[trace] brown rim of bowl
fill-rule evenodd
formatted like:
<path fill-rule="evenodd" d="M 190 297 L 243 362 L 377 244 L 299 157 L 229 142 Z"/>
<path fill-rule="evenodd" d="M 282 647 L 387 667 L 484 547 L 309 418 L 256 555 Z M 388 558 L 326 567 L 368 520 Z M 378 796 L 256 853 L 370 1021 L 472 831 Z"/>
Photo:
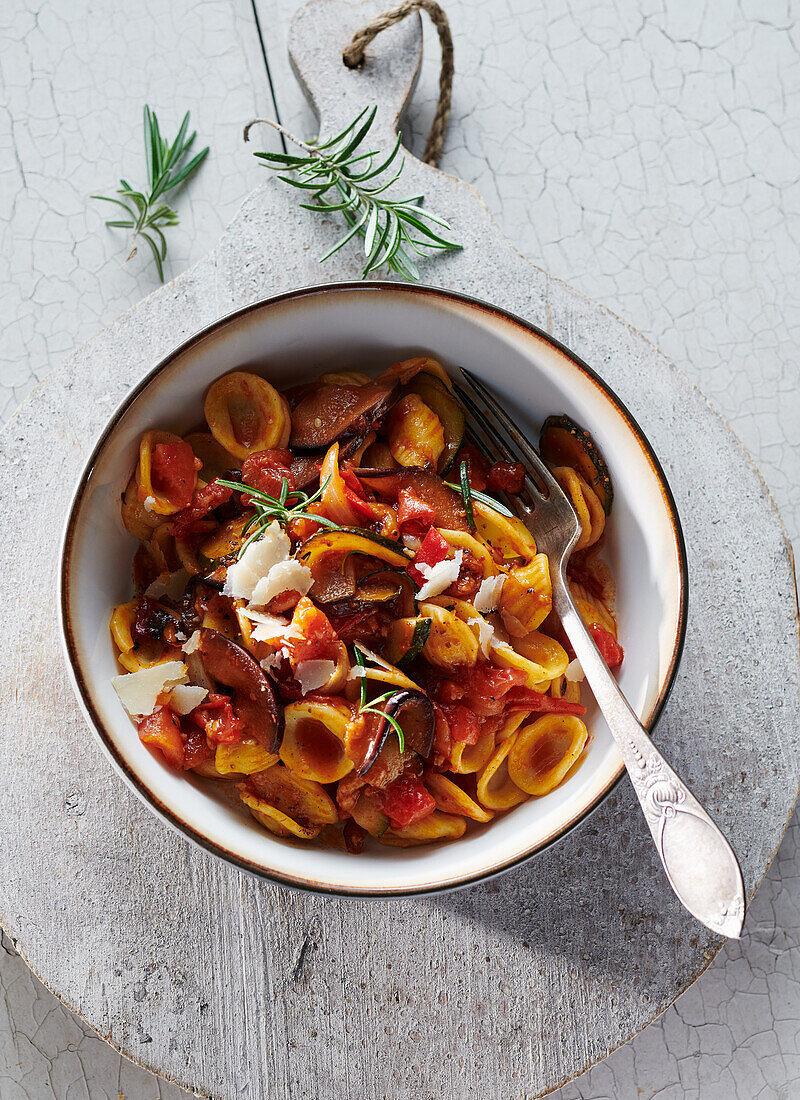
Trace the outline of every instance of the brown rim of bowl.
<path fill-rule="evenodd" d="M 65 649 L 72 678 L 81 705 L 115 768 L 153 812 L 194 844 L 246 872 L 281 885 L 316 893 L 356 897 L 388 897 L 427 895 L 471 885 L 507 871 L 557 842 L 584 820 L 605 800 L 625 772 L 623 763 L 604 789 L 588 804 L 550 836 L 504 862 L 456 879 L 406 888 L 354 888 L 330 885 L 269 870 L 245 859 L 203 836 L 159 801 L 117 751 L 91 701 L 75 647 L 69 607 L 69 569 L 77 514 L 94 464 L 120 420 L 153 379 L 163 372 L 173 361 L 197 343 L 247 315 L 284 302 L 323 295 L 364 290 L 436 298 L 467 305 L 535 335 L 563 353 L 589 379 L 620 414 L 635 437 L 657 479 L 670 518 L 678 559 L 680 584 L 677 635 L 664 685 L 644 724 L 651 732 L 660 716 L 673 685 L 685 642 L 688 600 L 688 566 L 683 533 L 674 498 L 661 465 L 643 431 L 625 405 L 595 371 L 564 344 L 534 324 L 501 307 L 494 306 L 471 296 L 426 285 L 373 281 L 347 281 L 306 287 L 262 299 L 232 312 L 189 336 L 145 374 L 118 406 L 94 446 L 80 476 L 69 507 L 60 556 L 57 597 Z"/>

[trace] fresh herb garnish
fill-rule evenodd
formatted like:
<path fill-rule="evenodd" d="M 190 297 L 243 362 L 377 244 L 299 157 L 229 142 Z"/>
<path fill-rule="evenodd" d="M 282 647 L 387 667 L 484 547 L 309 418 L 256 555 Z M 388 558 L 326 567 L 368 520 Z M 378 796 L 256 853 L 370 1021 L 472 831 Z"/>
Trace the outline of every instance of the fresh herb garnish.
<path fill-rule="evenodd" d="M 468 464 L 466 460 L 461 462 L 460 467 L 460 481 L 466 516 L 468 524 L 473 532 L 476 528 L 472 503 L 472 489 L 469 481 L 468 468 Z"/>
<path fill-rule="evenodd" d="M 257 122 L 267 123 L 309 154 L 305 156 L 263 152 L 253 154 L 273 170 L 294 175 L 281 174 L 278 178 L 293 187 L 309 192 L 312 202 L 300 204 L 302 208 L 324 214 L 340 212 L 350 227 L 347 233 L 319 262 L 324 262 L 357 235 L 363 238 L 366 261 L 362 274 L 363 279 L 384 266 L 407 280 L 419 280 L 419 272 L 411 255 L 425 256 L 431 252 L 461 249 L 461 245 L 442 237 L 432 226 L 450 233 L 449 223 L 419 206 L 424 196 L 418 195 L 399 200 L 387 197 L 386 191 L 399 179 L 405 161 L 400 151 L 400 133 L 390 154 L 381 160 L 377 151 L 359 151 L 375 119 L 377 107 L 365 108 L 341 133 L 324 142 L 317 140 L 304 142 L 272 119 L 256 119 L 245 128 L 244 137 L 247 142 L 250 129 Z"/>
<path fill-rule="evenodd" d="M 473 520 L 472 525 L 474 530 L 474 514 L 472 508 L 472 501 L 477 500 L 501 514 L 509 518 L 515 518 L 511 511 L 498 501 L 484 493 L 469 487 L 468 479 L 466 493 L 463 484 L 464 475 L 463 471 L 464 465 L 462 462 L 462 484 L 456 484 L 449 482 L 444 483 L 463 496 L 468 519 L 472 513 Z M 466 503 L 469 496 L 469 505 Z"/>
<path fill-rule="evenodd" d="M 238 554 L 239 559 L 251 543 L 261 537 L 270 523 L 276 520 L 283 526 L 298 518 L 306 518 L 323 526 L 336 530 L 341 530 L 339 525 L 327 518 L 306 511 L 308 506 L 319 500 L 331 477 L 327 477 L 314 494 L 310 495 L 295 489 L 290 490 L 288 480 L 283 478 L 279 498 L 275 498 L 264 492 L 240 482 L 221 479 L 216 479 L 218 484 L 247 495 L 250 499 L 255 512 L 242 529 L 242 536 L 248 536 L 239 549 Z M 290 507 L 288 503 L 290 498 L 293 502 Z"/>
<path fill-rule="evenodd" d="M 177 136 L 172 144 L 161 137 L 157 116 L 145 104 L 144 111 L 144 136 L 148 186 L 147 193 L 135 190 L 125 179 L 120 179 L 120 187 L 115 193 L 123 198 L 94 195 L 90 198 L 114 204 L 126 211 L 127 219 L 107 220 L 105 226 L 132 229 L 132 247 L 126 262 L 136 254 L 138 237 L 146 241 L 153 255 L 160 280 L 164 281 L 163 263 L 167 252 L 167 243 L 162 229 L 179 224 L 178 214 L 160 198 L 179 186 L 196 170 L 209 151 L 207 146 L 186 163 L 185 157 L 194 142 L 196 131 L 187 136 L 190 113 L 185 114 Z"/>
<path fill-rule="evenodd" d="M 359 715 L 369 713 L 385 718 L 397 734 L 400 751 L 404 751 L 404 736 L 402 728 L 397 720 L 376 705 L 385 702 L 396 692 L 389 691 L 367 703 L 367 695 L 366 676 L 362 675 L 360 679 L 360 698 Z M 364 661 L 364 653 L 354 644 L 353 649 L 356 662 L 359 667 L 366 668 Z"/>

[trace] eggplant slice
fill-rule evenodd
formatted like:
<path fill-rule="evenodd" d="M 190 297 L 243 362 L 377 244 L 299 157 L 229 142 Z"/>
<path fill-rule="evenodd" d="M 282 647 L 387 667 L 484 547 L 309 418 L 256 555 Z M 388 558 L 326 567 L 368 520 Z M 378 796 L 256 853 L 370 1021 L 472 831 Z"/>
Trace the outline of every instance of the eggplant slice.
<path fill-rule="evenodd" d="M 211 680 L 232 690 L 232 709 L 245 726 L 247 734 L 263 746 L 266 751 L 273 753 L 278 751 L 282 737 L 284 720 L 283 709 L 271 680 L 267 676 L 258 663 L 242 646 L 214 630 L 203 628 L 200 632 L 199 648 L 194 652 L 200 654 L 204 671 Z"/>
<path fill-rule="evenodd" d="M 383 417 L 392 405 L 400 385 L 397 379 L 376 380 L 361 386 L 335 385 L 321 385 L 302 397 L 292 413 L 291 449 L 303 453 L 326 451 L 333 443 L 350 440 L 354 437 L 365 437 L 372 424 Z"/>
<path fill-rule="evenodd" d="M 433 747 L 435 727 L 435 714 L 433 705 L 427 696 L 420 691 L 403 689 L 396 692 L 384 704 L 384 714 L 396 720 L 403 730 L 405 749 L 411 749 L 424 759 L 428 757 Z M 359 777 L 366 775 L 375 763 L 388 738 L 395 731 L 390 723 L 385 717 L 380 724 L 365 754 L 364 762 L 358 772 Z"/>

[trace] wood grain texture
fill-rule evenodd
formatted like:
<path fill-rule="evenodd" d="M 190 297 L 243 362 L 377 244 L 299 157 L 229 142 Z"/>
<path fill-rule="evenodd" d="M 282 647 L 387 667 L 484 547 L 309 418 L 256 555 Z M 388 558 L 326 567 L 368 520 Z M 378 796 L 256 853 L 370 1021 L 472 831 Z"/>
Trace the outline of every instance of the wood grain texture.
<path fill-rule="evenodd" d="M 597 1056 L 652 1014 L 697 970 L 713 941 L 689 942 L 695 926 L 683 922 L 667 891 L 646 888 L 656 869 L 624 790 L 550 857 L 484 887 L 426 903 L 345 903 L 290 895 L 230 873 L 163 832 L 111 776 L 67 696 L 56 653 L 35 664 L 44 639 L 54 636 L 51 615 L 39 618 L 40 636 L 19 654 L 19 685 L 29 701 L 23 744 L 40 755 L 44 727 L 49 816 L 42 817 L 42 792 L 31 787 L 20 742 L 2 749 L 14 796 L 2 824 L 15 867 L 9 879 L 10 923 L 37 968 L 94 1022 L 139 1058 L 220 1094 L 405 1096 L 531 1093 Z M 746 870 L 751 887 L 777 838 L 775 808 L 786 802 L 790 761 L 763 760 L 765 742 L 797 757 L 787 726 L 793 699 L 777 692 L 768 698 L 756 669 L 718 669 L 718 652 L 747 651 L 758 637 L 771 637 L 769 666 L 795 675 L 792 654 L 774 643 L 792 634 L 765 598 L 758 623 L 743 622 L 743 613 L 774 578 L 787 582 L 785 552 L 763 492 L 724 430 L 669 365 L 622 325 L 521 262 L 494 236 L 495 250 L 487 272 L 442 265 L 436 280 L 502 300 L 560 332 L 616 385 L 636 408 L 683 493 L 680 503 L 709 609 L 699 624 L 660 738 L 692 756 L 686 772 L 748 853 Z M 257 294 L 317 278 L 313 257 L 323 247 L 323 231 L 297 265 L 276 270 L 264 236 L 285 231 L 287 243 L 305 227 L 273 187 L 265 187 L 245 208 L 218 256 L 136 312 L 58 373 L 16 421 L 5 442 L 24 497 L 13 501 L 45 561 L 51 562 L 53 533 L 35 527 L 30 490 L 64 486 L 106 414 L 80 398 L 92 389 L 97 363 L 112 363 L 108 407 L 156 356 L 197 324 Z M 726 750 L 689 738 L 688 717 L 708 728 L 734 716 L 726 689 L 736 678 L 737 690 L 774 707 L 772 723 L 743 718 Z M 753 495 L 729 544 L 717 555 L 710 527 L 728 524 L 730 474 Z M 13 556 L 15 590 L 39 591 L 37 606 L 47 607 L 50 577 Z M 424 177 L 433 204 L 464 219 L 464 192 Z M 611 837 L 620 836 L 630 866 L 619 878 L 603 874 Z M 703 482 L 687 466 L 686 451 L 704 444 L 713 454 Z M 564 1051 L 552 1046 L 566 1015 L 583 1023 Z M 748 741 L 749 782 L 745 792 L 732 767 Z M 53 425 L 60 416 L 63 453 L 53 457 Z M 432 974 L 419 981 L 421 943 Z M 744 799 L 756 810 L 751 822 L 740 820 Z M 753 589 L 744 579 L 774 564 Z M 28 821 L 21 849 L 13 824 Z M 97 898 L 111 896 L 115 904 L 98 913 Z M 211 928 L 207 941 L 197 944 L 197 925 Z M 344 262 L 333 274 L 351 275 L 356 264 Z M 703 677 L 720 674 L 703 695 Z M 492 230 L 478 213 L 478 232 Z M 502 1067 L 488 1052 L 505 1052 Z"/>

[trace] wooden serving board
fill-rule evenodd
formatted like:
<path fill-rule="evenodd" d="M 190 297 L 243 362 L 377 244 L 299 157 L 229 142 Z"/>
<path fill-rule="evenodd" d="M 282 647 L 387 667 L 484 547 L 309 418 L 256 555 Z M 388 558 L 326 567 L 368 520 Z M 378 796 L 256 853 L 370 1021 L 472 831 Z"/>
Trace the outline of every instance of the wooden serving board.
<path fill-rule="evenodd" d="M 269 179 L 250 196 L 214 251 L 182 277 L 150 296 L 51 373 L 10 423 L 2 438 L 0 585 L 2 692 L 0 918 L 19 949 L 48 986 L 125 1053 L 165 1076 L 213 1097 L 346 1097 L 358 1100 L 539 1096 L 584 1070 L 653 1019 L 709 964 L 721 942 L 682 910 L 667 886 L 627 780 L 564 841 L 498 879 L 456 893 L 394 901 L 349 900 L 295 893 L 240 874 L 174 835 L 137 800 L 112 770 L 73 701 L 61 652 L 55 595 L 58 547 L 67 501 L 86 455 L 116 404 L 153 364 L 196 329 L 258 298 L 319 281 L 357 277 L 360 267 L 354 251 L 342 252 L 322 270 L 317 263 L 341 229 L 298 209 L 290 189 Z M 409 157 L 405 177 L 455 228 L 465 250 L 426 264 L 426 281 L 488 299 L 531 320 L 567 344 L 605 377 L 639 420 L 666 468 L 684 525 L 691 575 L 689 631 L 683 663 L 655 736 L 729 835 L 741 859 L 749 895 L 758 885 L 780 841 L 797 794 L 799 746 L 797 611 L 790 548 L 764 484 L 734 436 L 682 373 L 628 325 L 521 257 L 499 231 L 474 189 Z M 319 0 L 297 13 L 290 41 L 291 58 L 328 132 L 344 125 L 366 104 L 379 103 L 378 138 L 387 145 L 414 82 L 422 51 L 419 21 L 411 18 L 377 38 L 363 72 L 345 69 L 340 54 L 355 30 L 384 8 L 385 0 L 356 4 Z"/>

